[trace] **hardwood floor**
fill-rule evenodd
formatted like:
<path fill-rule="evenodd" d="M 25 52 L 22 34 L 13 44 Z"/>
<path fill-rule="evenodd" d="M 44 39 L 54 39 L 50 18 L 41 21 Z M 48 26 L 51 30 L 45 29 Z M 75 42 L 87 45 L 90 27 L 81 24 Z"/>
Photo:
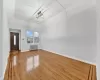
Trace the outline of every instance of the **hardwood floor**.
<path fill-rule="evenodd" d="M 49 52 L 41 50 L 39 50 L 37 51 L 21 52 L 14 52 L 10 53 L 10 55 L 8 59 L 8 63 L 7 68 L 5 74 L 4 80 L 96 80 L 96 67 L 93 65 L 92 65 L 82 62 L 75 60 L 62 56 Z"/>

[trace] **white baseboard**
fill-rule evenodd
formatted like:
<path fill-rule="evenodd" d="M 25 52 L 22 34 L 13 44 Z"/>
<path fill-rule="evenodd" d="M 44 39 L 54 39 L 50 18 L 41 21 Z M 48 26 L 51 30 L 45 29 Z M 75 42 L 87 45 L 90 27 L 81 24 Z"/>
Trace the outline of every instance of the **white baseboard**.
<path fill-rule="evenodd" d="M 84 60 L 74 57 L 62 54 L 56 53 L 58 52 L 50 51 L 45 49 L 41 49 L 52 53 L 53 53 L 66 57 L 76 60 L 90 64 L 95 65 L 97 64 L 95 63 Z"/>
<path fill-rule="evenodd" d="M 28 50 L 21 50 L 21 52 L 26 52 L 30 50 Z"/>

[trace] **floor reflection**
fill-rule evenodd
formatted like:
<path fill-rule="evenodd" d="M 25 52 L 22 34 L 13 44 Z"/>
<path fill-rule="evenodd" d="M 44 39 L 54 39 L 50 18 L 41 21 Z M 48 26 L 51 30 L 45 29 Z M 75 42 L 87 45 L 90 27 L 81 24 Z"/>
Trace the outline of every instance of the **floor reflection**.
<path fill-rule="evenodd" d="M 15 55 L 13 58 L 13 66 L 16 66 L 17 64 L 17 57 Z"/>
<path fill-rule="evenodd" d="M 52 53 L 46 51 L 40 50 L 36 51 L 22 52 L 16 52 L 10 53 L 8 60 L 8 61 L 5 74 L 4 76 L 4 80 L 87 80 L 90 76 L 91 80 L 93 77 L 94 79 L 92 80 L 96 80 L 96 66 L 95 66 L 85 63 L 78 61 L 65 57 Z M 91 75 L 89 73 L 90 71 Z M 91 77 L 92 74 L 92 78 Z"/>
<path fill-rule="evenodd" d="M 37 68 L 39 65 L 39 55 L 35 55 L 37 56 L 30 57 L 27 59 L 26 70 L 28 72 L 32 70 Z"/>

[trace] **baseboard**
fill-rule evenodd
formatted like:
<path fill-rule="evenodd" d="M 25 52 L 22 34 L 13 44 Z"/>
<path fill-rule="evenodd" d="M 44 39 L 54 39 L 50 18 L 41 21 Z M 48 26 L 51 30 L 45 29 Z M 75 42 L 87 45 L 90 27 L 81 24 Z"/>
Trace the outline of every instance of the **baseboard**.
<path fill-rule="evenodd" d="M 45 49 L 41 49 L 46 51 L 49 52 L 60 55 L 66 57 L 76 60 L 86 63 L 93 65 L 97 66 L 96 65 L 96 63 L 91 62 L 77 58 L 70 56 L 62 54 L 56 53 L 58 52 L 50 51 Z"/>
<path fill-rule="evenodd" d="M 22 51 L 21 49 L 21 52 L 28 52 L 30 50 L 26 50 Z"/>
<path fill-rule="evenodd" d="M 42 50 L 44 50 L 39 48 L 35 50 L 24 50 L 22 51 L 21 49 L 21 52 L 26 52 L 33 51 Z"/>

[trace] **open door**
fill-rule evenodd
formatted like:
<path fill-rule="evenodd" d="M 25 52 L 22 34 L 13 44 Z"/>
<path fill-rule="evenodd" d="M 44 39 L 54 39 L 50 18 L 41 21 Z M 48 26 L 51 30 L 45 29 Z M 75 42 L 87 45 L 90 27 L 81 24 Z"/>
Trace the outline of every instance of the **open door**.
<path fill-rule="evenodd" d="M 10 32 L 10 51 L 19 51 L 19 33 L 14 32 Z"/>

